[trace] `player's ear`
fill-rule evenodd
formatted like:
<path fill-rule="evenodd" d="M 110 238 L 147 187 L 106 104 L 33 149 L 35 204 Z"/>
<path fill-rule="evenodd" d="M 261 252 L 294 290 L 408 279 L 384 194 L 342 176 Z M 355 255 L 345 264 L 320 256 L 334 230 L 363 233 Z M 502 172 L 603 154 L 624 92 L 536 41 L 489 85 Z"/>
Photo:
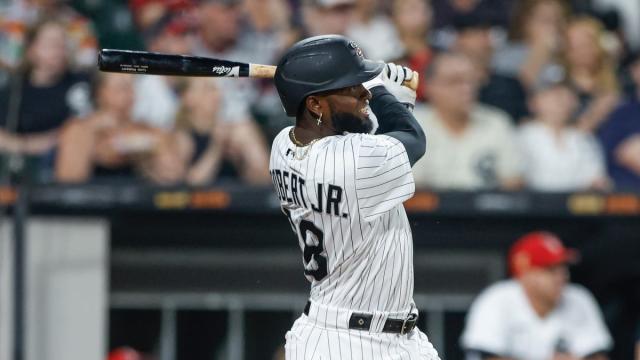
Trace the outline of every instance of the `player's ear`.
<path fill-rule="evenodd" d="M 306 98 L 305 103 L 307 109 L 311 115 L 315 118 L 319 117 L 324 111 L 324 102 L 325 102 L 321 97 L 313 95 L 311 95 Z"/>

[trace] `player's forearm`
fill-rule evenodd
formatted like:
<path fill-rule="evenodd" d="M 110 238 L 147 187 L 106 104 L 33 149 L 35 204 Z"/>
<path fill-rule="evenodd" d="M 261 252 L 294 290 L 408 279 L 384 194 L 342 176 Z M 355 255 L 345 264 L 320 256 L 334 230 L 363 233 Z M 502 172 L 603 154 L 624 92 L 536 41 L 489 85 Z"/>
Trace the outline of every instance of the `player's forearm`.
<path fill-rule="evenodd" d="M 18 136 L 0 129 L 0 152 L 16 153 L 20 152 L 20 141 Z"/>
<path fill-rule="evenodd" d="M 222 150 L 218 144 L 215 144 L 208 147 L 204 154 L 200 158 L 187 172 L 186 180 L 189 185 L 204 185 L 211 182 L 217 177 L 222 161 Z"/>
<path fill-rule="evenodd" d="M 600 96 L 593 101 L 587 108 L 585 112 L 577 119 L 577 124 L 579 128 L 588 132 L 591 132 L 598 128 L 615 107 L 618 102 L 618 96 L 614 92 L 609 94 Z"/>
<path fill-rule="evenodd" d="M 95 133 L 91 131 L 87 131 L 86 123 L 75 121 L 67 125 L 61 132 L 59 144 L 56 156 L 55 167 L 55 175 L 56 181 L 70 183 L 74 183 L 87 181 L 91 176 L 93 168 L 93 161 L 95 141 Z"/>
<path fill-rule="evenodd" d="M 544 67 L 550 60 L 553 54 L 551 49 L 546 46 L 534 46 L 523 64 L 522 64 L 519 75 L 519 79 L 527 88 L 531 88 L 535 85 L 540 73 Z"/>
<path fill-rule="evenodd" d="M 33 155 L 37 155 L 45 153 L 52 149 L 56 146 L 58 139 L 58 130 L 54 130 L 46 132 L 37 134 L 29 135 L 22 137 L 22 151 L 27 154 Z"/>
<path fill-rule="evenodd" d="M 371 88 L 372 96 L 370 105 L 378 120 L 379 126 L 377 134 L 384 134 L 395 138 L 401 142 L 405 148 L 410 162 L 412 166 L 424 155 L 426 147 L 426 137 L 424 132 L 410 111 L 382 86 Z"/>

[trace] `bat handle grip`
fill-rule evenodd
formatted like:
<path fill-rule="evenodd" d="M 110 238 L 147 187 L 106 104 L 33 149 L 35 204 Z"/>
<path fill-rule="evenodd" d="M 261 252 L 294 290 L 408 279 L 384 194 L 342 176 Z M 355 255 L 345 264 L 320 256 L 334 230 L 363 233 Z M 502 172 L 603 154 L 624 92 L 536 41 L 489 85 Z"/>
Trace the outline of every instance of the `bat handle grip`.
<path fill-rule="evenodd" d="M 262 78 L 273 78 L 276 70 L 276 66 L 271 65 L 253 64 L 249 64 L 249 77 Z"/>
<path fill-rule="evenodd" d="M 419 74 L 417 71 L 413 71 L 413 74 L 411 79 L 407 81 L 404 81 L 402 85 L 407 87 L 415 91 L 417 91 L 419 83 Z"/>

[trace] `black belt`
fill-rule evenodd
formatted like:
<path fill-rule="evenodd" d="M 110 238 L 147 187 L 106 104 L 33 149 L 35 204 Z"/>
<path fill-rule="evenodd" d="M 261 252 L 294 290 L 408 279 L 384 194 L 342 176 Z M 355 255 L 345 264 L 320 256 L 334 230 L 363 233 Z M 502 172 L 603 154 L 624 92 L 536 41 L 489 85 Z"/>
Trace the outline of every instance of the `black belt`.
<path fill-rule="evenodd" d="M 412 313 L 405 319 L 387 319 L 383 327 L 382 332 L 399 334 L 404 335 L 411 331 L 415 328 L 418 318 L 417 314 Z M 369 330 L 373 316 L 372 314 L 360 313 L 352 313 L 352 314 L 349 320 L 349 329 L 364 330 Z M 311 304 L 308 300 L 304 309 L 304 314 L 308 316 Z"/>

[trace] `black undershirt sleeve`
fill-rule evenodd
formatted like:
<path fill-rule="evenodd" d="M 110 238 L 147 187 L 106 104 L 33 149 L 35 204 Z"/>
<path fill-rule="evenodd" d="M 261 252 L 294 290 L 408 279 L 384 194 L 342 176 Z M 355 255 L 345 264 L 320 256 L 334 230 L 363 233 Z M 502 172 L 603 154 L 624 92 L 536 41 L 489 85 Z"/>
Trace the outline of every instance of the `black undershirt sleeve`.
<path fill-rule="evenodd" d="M 426 149 L 426 137 L 424 132 L 411 112 L 390 93 L 382 86 L 378 86 L 371 89 L 372 97 L 370 104 L 372 110 L 378 119 L 379 127 L 376 134 L 384 134 L 393 137 L 401 142 L 405 148 L 412 167 L 424 154 Z"/>

